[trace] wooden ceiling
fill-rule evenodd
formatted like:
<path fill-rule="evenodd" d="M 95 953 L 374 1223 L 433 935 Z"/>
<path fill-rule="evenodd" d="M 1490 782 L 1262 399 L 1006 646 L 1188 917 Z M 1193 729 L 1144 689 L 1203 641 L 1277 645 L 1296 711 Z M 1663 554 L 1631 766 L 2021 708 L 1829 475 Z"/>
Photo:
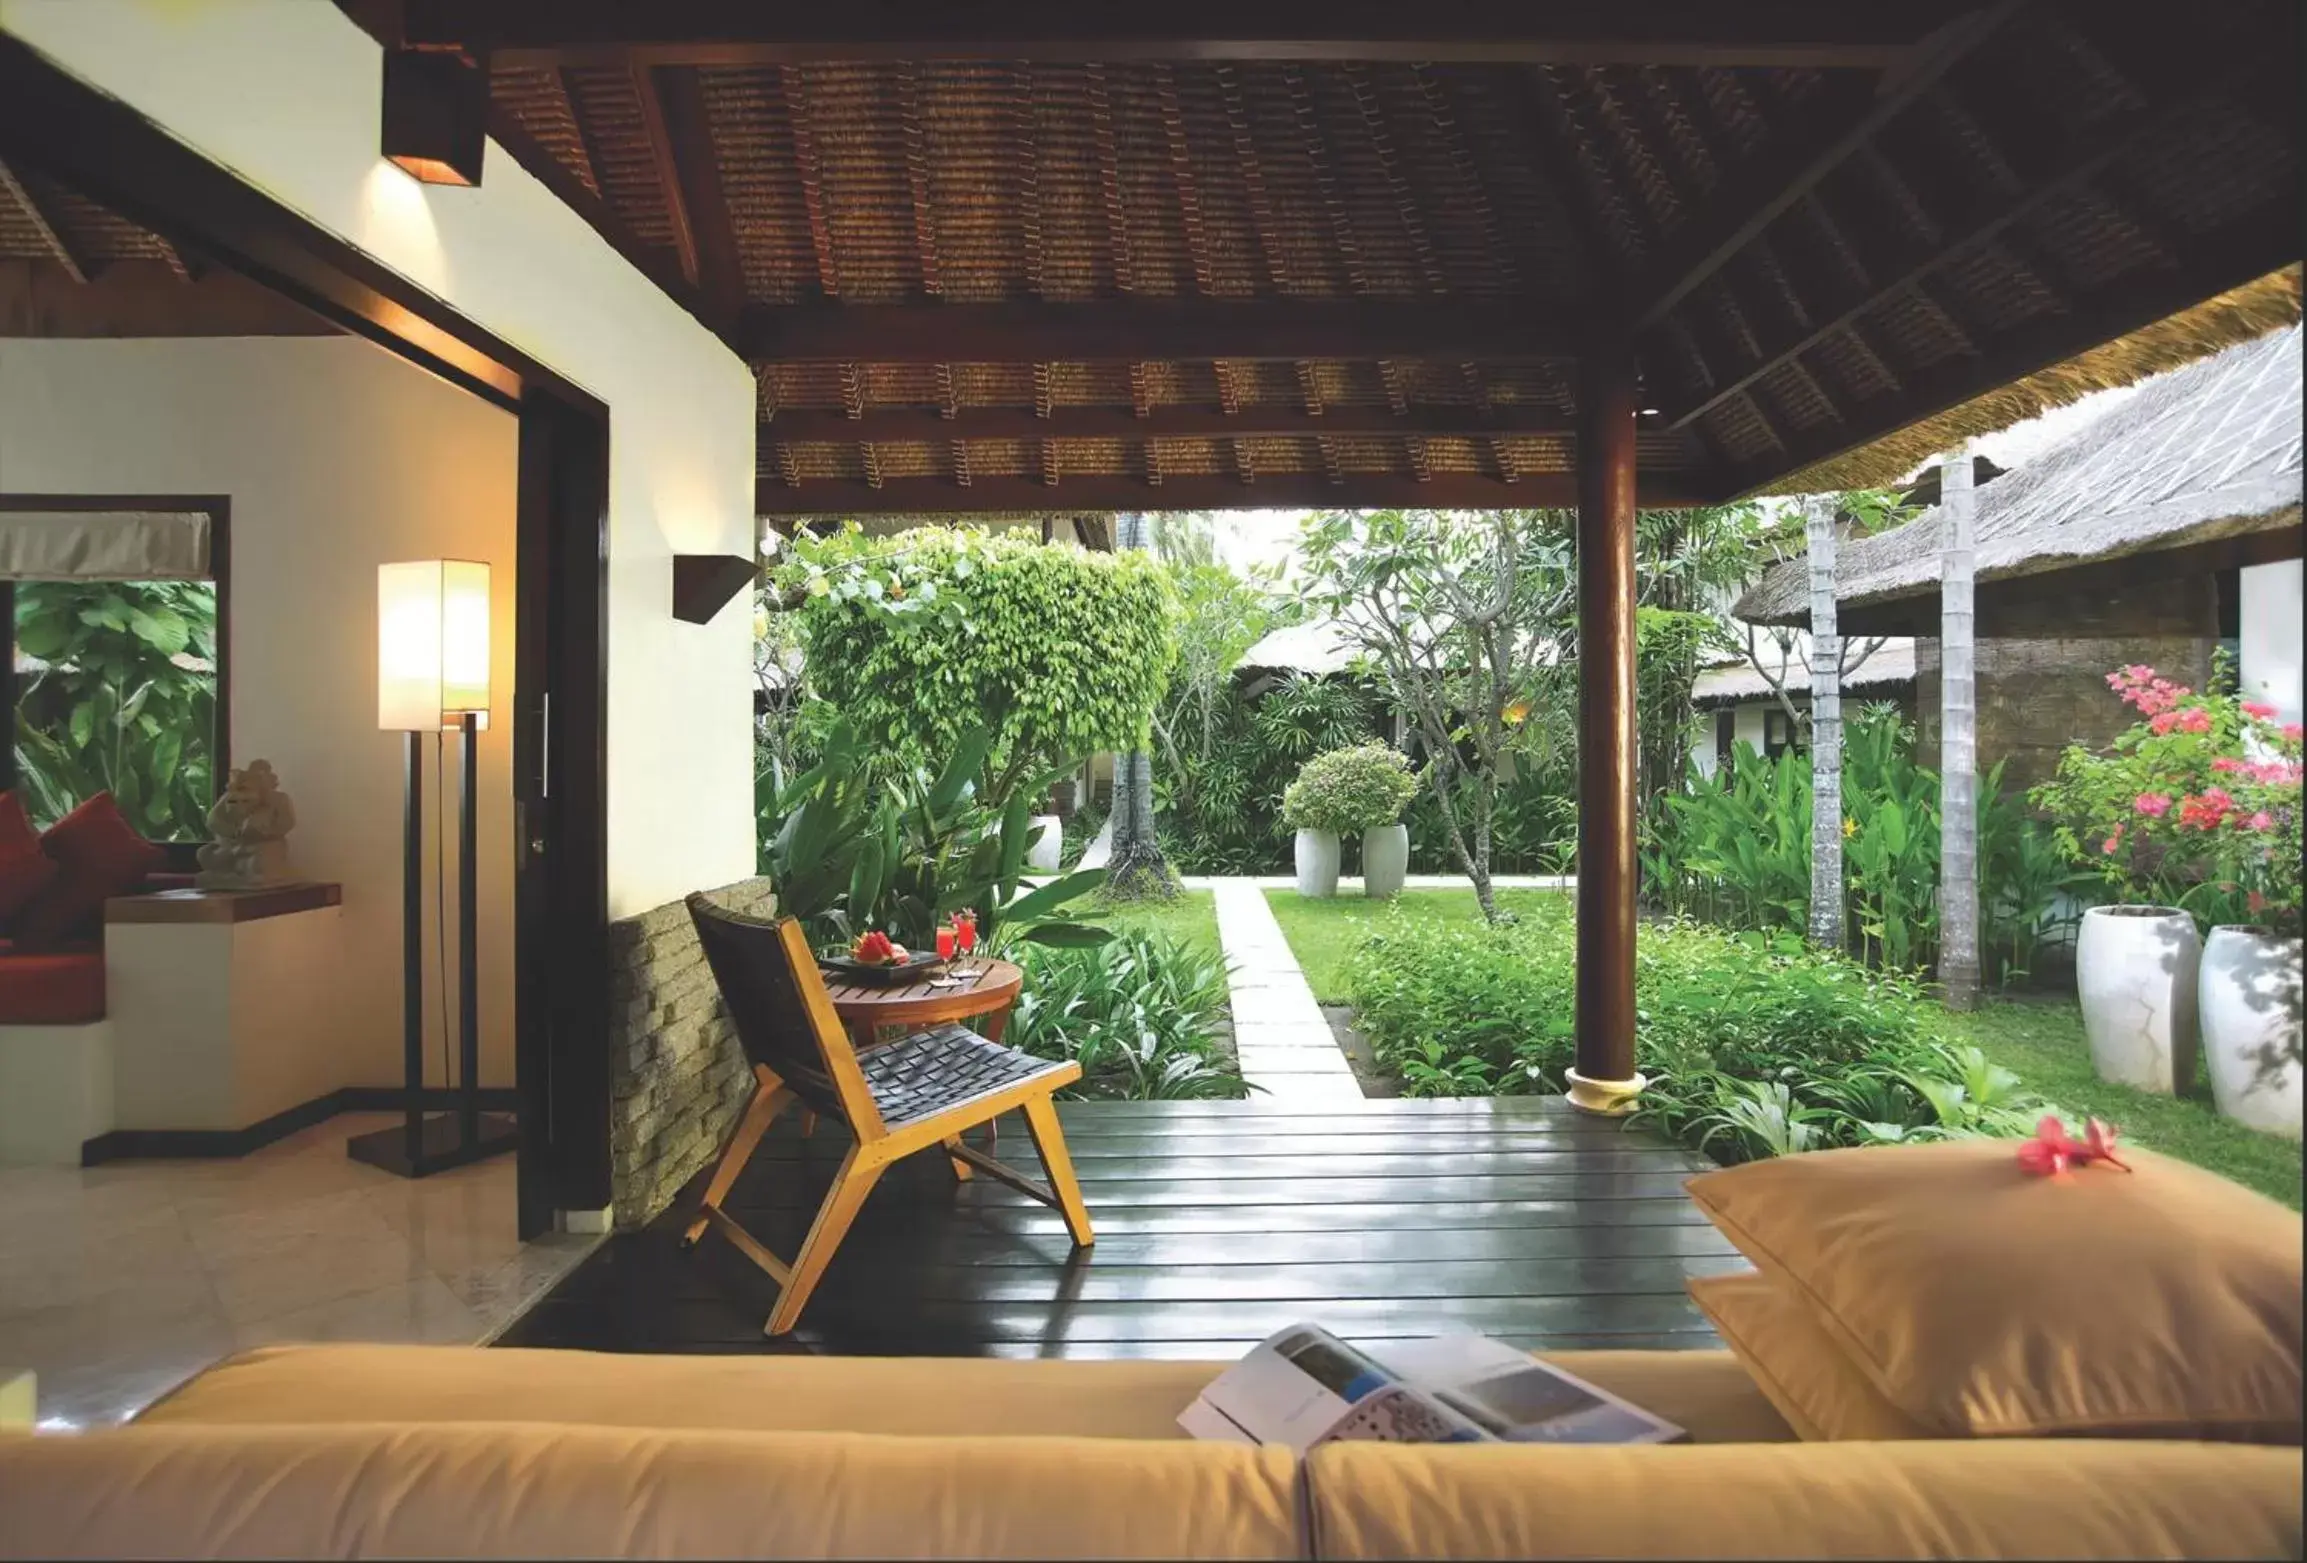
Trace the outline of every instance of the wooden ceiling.
<path fill-rule="evenodd" d="M 335 328 L 259 285 L 209 264 L 186 247 L 127 220 L 56 180 L 0 161 L 0 337 L 137 337 L 331 334 Z"/>
<path fill-rule="evenodd" d="M 1716 499 L 1759 489 L 2298 259 L 2298 6 L 2290 0 L 2207 0 L 2183 11 L 2066 0 L 1876 6 L 1784 1 L 1404 7 L 1339 0 L 1316 10 L 1259 0 L 1123 8 L 872 0 L 812 9 L 712 0 L 401 0 L 396 17 L 363 21 L 392 44 L 464 51 L 489 65 L 496 139 L 757 367 L 761 508 L 769 512 L 1064 510 L 1313 504 L 1544 505 L 1571 501 L 1578 347 L 1598 335 L 1631 334 L 1645 378 L 1639 457 L 1646 504 Z"/>

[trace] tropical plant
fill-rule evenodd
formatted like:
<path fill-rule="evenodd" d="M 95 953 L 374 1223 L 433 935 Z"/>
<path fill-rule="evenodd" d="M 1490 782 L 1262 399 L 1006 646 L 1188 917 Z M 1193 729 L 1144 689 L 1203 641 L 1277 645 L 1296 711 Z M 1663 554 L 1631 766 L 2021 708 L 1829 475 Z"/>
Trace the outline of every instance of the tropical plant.
<path fill-rule="evenodd" d="M 1244 1083 L 1218 1050 L 1217 1031 L 1229 1010 L 1225 963 L 1205 947 L 1164 933 L 1130 930 L 1098 948 L 1029 947 L 1018 954 L 1025 980 L 1005 1033 L 1005 1042 L 1038 1057 L 1077 1060 L 1084 1078 L 1064 1092 L 1066 1096 L 1141 1100 L 1240 1097 Z"/>
<path fill-rule="evenodd" d="M 2183 905 L 2203 923 L 2251 921 L 2297 931 L 2301 909 L 2301 728 L 2275 722 L 2275 708 L 2234 695 L 2231 665 L 2223 653 L 2215 662 L 2210 690 L 2199 693 L 2139 664 L 2108 674 L 2109 688 L 2141 717 L 2101 752 L 2070 745 L 2053 780 L 2034 790 L 2035 801 L 2059 819 L 2057 841 L 2070 860 L 2096 874 L 2120 900 Z"/>
<path fill-rule="evenodd" d="M 863 763 L 863 745 L 848 724 L 838 724 L 826 739 L 824 759 L 773 799 L 778 821 L 768 840 L 766 869 L 785 913 L 800 918 L 815 943 L 829 945 L 877 928 L 912 948 L 930 947 L 937 928 L 962 909 L 975 910 L 981 935 L 994 947 L 1016 938 L 1046 945 L 1102 944 L 1111 935 L 1072 916 L 1067 906 L 1105 883 L 1104 870 L 1081 870 L 1036 887 L 1022 884 L 1027 851 L 1040 828 L 1032 824 L 1032 803 L 1067 766 L 1016 789 L 998 812 L 978 799 L 975 786 L 993 737 L 981 727 L 965 732 L 942 769 L 881 779 Z"/>
<path fill-rule="evenodd" d="M 207 582 L 24 582 L 16 587 L 15 645 L 19 656 L 15 769 L 33 822 L 45 826 L 98 792 L 110 791 L 130 822 L 152 839 L 202 840 L 215 790 L 217 657 L 215 587 Z"/>
<path fill-rule="evenodd" d="M 852 524 L 827 537 L 797 536 L 774 573 L 777 610 L 795 612 L 811 692 L 876 746 L 874 765 L 888 773 L 940 766 L 964 733 L 981 726 L 993 736 L 978 783 L 981 797 L 1001 807 L 1020 784 L 1070 755 L 1144 748 L 1175 650 L 1173 593 L 1161 564 L 1142 551 L 1106 555 L 973 528 L 927 528 L 870 538 Z"/>
<path fill-rule="evenodd" d="M 1494 813 L 1500 781 L 1510 754 L 1544 759 L 1560 732 L 1551 722 L 1526 723 L 1531 711 L 1561 698 L 1572 656 L 1575 588 L 1569 517 L 1554 512 L 1392 510 L 1328 513 L 1309 519 L 1303 534 L 1308 604 L 1327 614 L 1379 675 L 1393 704 L 1410 718 L 1422 740 L 1427 778 L 1459 868 L 1468 876 L 1486 920 L 1501 916 L 1491 885 Z M 1470 807 L 1460 814 L 1455 785 L 1462 775 L 1472 780 Z"/>
<path fill-rule="evenodd" d="M 1406 756 L 1386 745 L 1373 743 L 1333 750 L 1308 760 L 1283 796 L 1283 821 L 1291 830 L 1316 830 L 1346 836 L 1396 823 L 1418 787 Z"/>

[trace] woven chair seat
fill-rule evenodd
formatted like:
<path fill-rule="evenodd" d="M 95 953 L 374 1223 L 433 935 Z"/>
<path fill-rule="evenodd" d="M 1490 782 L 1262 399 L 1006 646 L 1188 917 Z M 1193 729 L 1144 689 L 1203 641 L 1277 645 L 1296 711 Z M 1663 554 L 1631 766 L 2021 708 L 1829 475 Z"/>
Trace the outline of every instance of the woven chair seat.
<path fill-rule="evenodd" d="M 997 1044 L 958 1024 L 917 1032 L 860 1053 L 857 1059 L 884 1122 L 891 1127 L 935 1114 L 1065 1066 Z"/>

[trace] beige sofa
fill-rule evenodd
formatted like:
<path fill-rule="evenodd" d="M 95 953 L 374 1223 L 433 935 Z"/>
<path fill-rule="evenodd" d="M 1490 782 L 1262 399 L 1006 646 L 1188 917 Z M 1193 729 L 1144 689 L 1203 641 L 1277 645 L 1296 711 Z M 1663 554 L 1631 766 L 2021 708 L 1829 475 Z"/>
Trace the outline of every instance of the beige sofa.
<path fill-rule="evenodd" d="M 219 1364 L 119 1430 L 83 1436 L 0 1436 L 0 1557 L 434 1556 L 1251 1558 L 2301 1556 L 2300 1449 L 2093 1439 L 1800 1444 L 1728 1353 L 1562 1352 L 1554 1360 L 1689 1427 L 1692 1445 L 1636 1448 L 1330 1446 L 1300 1464 L 1282 1452 L 1184 1440 L 1172 1421 L 1220 1363 L 611 1356 L 562 1352 L 354 1346 L 263 1349 Z"/>

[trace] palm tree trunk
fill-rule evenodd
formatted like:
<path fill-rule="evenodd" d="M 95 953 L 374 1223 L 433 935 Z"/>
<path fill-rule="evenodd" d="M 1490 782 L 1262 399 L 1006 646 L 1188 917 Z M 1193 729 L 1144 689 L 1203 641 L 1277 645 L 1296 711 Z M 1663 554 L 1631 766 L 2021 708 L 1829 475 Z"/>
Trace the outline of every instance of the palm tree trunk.
<path fill-rule="evenodd" d="M 1840 951 L 1844 943 L 1844 872 L 1841 799 L 1842 725 L 1840 702 L 1841 644 L 1837 626 L 1835 496 L 1827 495 L 1805 499 L 1811 602 L 1811 651 L 1812 706 L 1811 757 L 1813 788 L 1812 861 L 1809 937 L 1818 948 Z"/>
<path fill-rule="evenodd" d="M 1974 571 L 1975 567 L 1973 467 L 1967 445 L 1958 447 L 1942 469 L 1941 509 L 1942 659 L 1940 977 L 1948 1008 L 1965 1012 L 1977 1007 L 1980 978 L 1978 932 Z"/>
<path fill-rule="evenodd" d="M 1107 882 L 1107 893 L 1124 898 L 1168 898 L 1177 892 L 1174 877 L 1161 851 L 1154 824 L 1150 754 L 1143 749 L 1116 755 L 1113 800 L 1114 833 Z M 1114 529 L 1116 548 L 1148 550 L 1153 545 L 1149 518 L 1139 511 L 1117 514 Z"/>

